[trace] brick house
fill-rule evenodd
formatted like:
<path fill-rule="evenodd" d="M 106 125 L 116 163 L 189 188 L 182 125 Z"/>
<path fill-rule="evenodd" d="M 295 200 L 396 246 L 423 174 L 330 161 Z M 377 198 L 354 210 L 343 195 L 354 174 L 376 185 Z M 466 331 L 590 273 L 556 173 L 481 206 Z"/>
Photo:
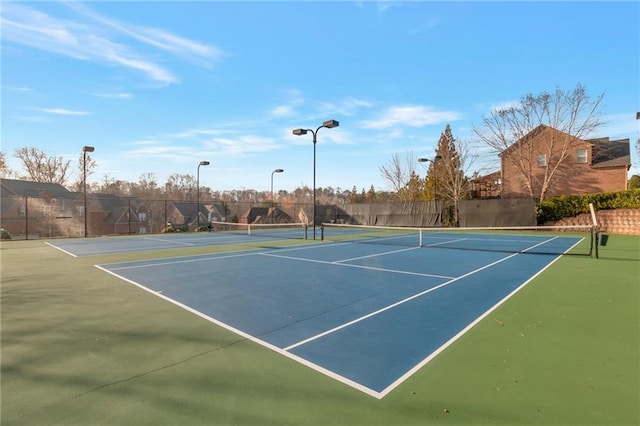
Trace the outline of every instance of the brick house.
<path fill-rule="evenodd" d="M 0 225 L 16 239 L 71 237 L 84 237 L 84 193 L 70 191 L 60 184 L 8 179 L 0 179 Z M 137 199 L 125 198 L 109 194 L 93 194 L 87 194 L 87 236 L 134 234 L 151 232 L 151 213 L 145 205 Z"/>
<path fill-rule="evenodd" d="M 193 202 L 173 202 L 169 207 L 167 213 L 167 226 L 184 226 L 191 231 L 196 231 L 198 222 L 202 226 L 211 221 L 215 222 L 227 220 L 227 214 L 225 208 L 222 204 L 215 204 L 208 202 L 195 203 Z"/>
<path fill-rule="evenodd" d="M 110 194 L 98 194 L 96 193 L 87 195 L 88 233 L 89 236 L 112 235 L 143 234 L 155 231 L 151 227 L 152 219 L 150 210 L 139 200 L 135 198 L 121 197 Z M 78 210 L 82 211 L 82 207 L 78 206 Z"/>
<path fill-rule="evenodd" d="M 535 198 L 539 197 L 546 181 L 545 196 L 575 195 L 627 190 L 627 173 L 631 166 L 629 139 L 611 140 L 607 137 L 594 139 L 583 140 L 544 125 L 540 125 L 499 154 L 501 161 L 502 198 L 530 198 L 526 176 L 531 176 L 531 192 Z"/>
<path fill-rule="evenodd" d="M 83 222 L 74 221 L 75 201 L 82 193 L 72 192 L 61 185 L 53 183 L 45 183 L 1 178 L 0 183 L 0 225 L 17 239 L 48 237 L 55 237 L 69 234 L 73 235 L 81 233 Z"/>

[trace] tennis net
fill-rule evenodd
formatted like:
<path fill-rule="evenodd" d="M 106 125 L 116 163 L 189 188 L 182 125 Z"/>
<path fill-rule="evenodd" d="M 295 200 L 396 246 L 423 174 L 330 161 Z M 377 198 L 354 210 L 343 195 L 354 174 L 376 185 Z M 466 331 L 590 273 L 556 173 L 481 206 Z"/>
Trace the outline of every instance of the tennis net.
<path fill-rule="evenodd" d="M 219 232 L 251 236 L 256 236 L 277 239 L 307 239 L 307 225 L 303 223 L 288 223 L 266 224 L 249 224 L 215 221 L 210 223 L 212 232 Z"/>
<path fill-rule="evenodd" d="M 439 249 L 450 249 L 515 253 L 592 255 L 597 237 L 596 227 L 592 226 L 573 225 L 569 226 L 506 227 L 440 228 L 396 227 L 378 226 L 351 225 L 324 223 L 321 228 L 321 239 L 325 241 L 363 243 Z"/>

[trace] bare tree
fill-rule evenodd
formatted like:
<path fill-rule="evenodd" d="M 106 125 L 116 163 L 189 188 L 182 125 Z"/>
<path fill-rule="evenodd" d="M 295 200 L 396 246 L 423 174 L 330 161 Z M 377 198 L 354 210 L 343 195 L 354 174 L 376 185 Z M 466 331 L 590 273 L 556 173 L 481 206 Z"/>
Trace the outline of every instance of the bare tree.
<path fill-rule="evenodd" d="M 189 174 L 177 174 L 177 173 L 169 176 L 164 186 L 165 196 L 169 199 L 180 201 L 196 200 L 196 177 Z"/>
<path fill-rule="evenodd" d="M 582 84 L 578 84 L 574 90 L 567 91 L 557 88 L 553 94 L 545 92 L 538 95 L 529 94 L 522 98 L 518 104 L 507 108 L 493 110 L 488 117 L 483 117 L 483 129 L 473 128 L 480 141 L 502 155 L 502 161 L 508 161 L 518 170 L 522 192 L 533 198 L 543 200 L 550 187 L 560 175 L 570 170 L 566 164 L 573 154 L 577 146 L 604 123 L 599 119 L 601 103 L 604 93 L 591 100 Z M 535 146 L 526 139 L 532 131 L 544 126 L 559 130 L 546 140 L 544 146 Z M 541 175 L 532 167 L 538 154 L 545 154 L 547 165 Z"/>
<path fill-rule="evenodd" d="M 63 185 L 66 183 L 68 170 L 70 165 L 70 161 L 66 161 L 61 157 L 50 157 L 45 152 L 33 147 L 24 147 L 15 150 L 15 157 L 22 161 L 24 167 L 28 174 L 30 179 L 37 182 L 46 183 L 55 183 Z"/>
<path fill-rule="evenodd" d="M 76 190 L 80 193 L 83 189 L 84 185 L 84 179 L 87 178 L 94 173 L 93 169 L 94 170 L 97 164 L 95 160 L 90 156 L 89 152 L 81 153 L 78 162 L 78 169 L 79 178 L 75 185 Z M 86 171 L 85 168 L 85 154 L 86 156 Z"/>
<path fill-rule="evenodd" d="M 6 161 L 6 154 L 4 151 L 0 151 L 0 177 L 4 178 L 8 178 L 14 174 L 12 170 L 10 168 Z"/>
<path fill-rule="evenodd" d="M 416 175 L 415 168 L 416 160 L 414 155 L 411 151 L 406 156 L 403 162 L 399 154 L 393 154 L 388 164 L 380 167 L 380 171 L 383 177 L 392 184 L 395 193 L 398 194 L 400 201 L 408 201 L 415 200 L 418 195 L 419 189 L 414 183 Z"/>

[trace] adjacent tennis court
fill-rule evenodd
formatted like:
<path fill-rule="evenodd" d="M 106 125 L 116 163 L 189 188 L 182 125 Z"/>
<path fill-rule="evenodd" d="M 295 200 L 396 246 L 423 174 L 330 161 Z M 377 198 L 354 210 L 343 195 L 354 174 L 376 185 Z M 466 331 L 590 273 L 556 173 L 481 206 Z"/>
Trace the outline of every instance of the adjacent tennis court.
<path fill-rule="evenodd" d="M 146 235 L 141 236 L 137 235 L 120 237 L 106 237 L 86 239 L 69 239 L 53 241 L 48 244 L 72 256 L 93 256 L 113 254 L 176 249 L 192 247 L 205 247 L 214 245 L 221 246 L 239 244 L 250 244 L 268 240 L 275 241 L 285 239 L 298 240 L 307 239 L 307 228 L 305 224 L 272 224 L 254 225 L 231 223 L 213 222 L 212 232 L 190 233 L 173 233 Z"/>
<path fill-rule="evenodd" d="M 101 265 L 100 268 L 167 300 L 368 394 L 380 398 L 384 396 L 463 333 L 560 256 L 578 244 L 583 238 L 573 236 L 437 233 L 432 244 L 421 240 L 421 246 L 393 247 L 406 236 L 395 235 L 373 240 L 357 238 L 355 242 L 322 243 L 285 248 L 269 248 L 229 253 L 169 258 Z M 229 236 L 218 234 L 198 239 L 212 241 L 217 237 L 228 241 Z M 459 247 L 464 240 L 466 252 L 449 250 L 452 245 Z M 192 236 L 189 244 L 198 244 Z"/>

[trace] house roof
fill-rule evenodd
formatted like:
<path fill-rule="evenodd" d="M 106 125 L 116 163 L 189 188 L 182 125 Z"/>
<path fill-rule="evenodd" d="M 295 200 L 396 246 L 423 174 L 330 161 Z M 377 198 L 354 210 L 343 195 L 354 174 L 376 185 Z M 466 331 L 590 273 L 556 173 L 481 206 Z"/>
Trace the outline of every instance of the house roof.
<path fill-rule="evenodd" d="M 471 180 L 471 181 L 475 183 L 488 182 L 492 182 L 496 180 L 501 178 L 501 171 L 499 170 L 485 175 L 479 176 Z"/>
<path fill-rule="evenodd" d="M 55 198 L 68 198 L 74 196 L 75 194 L 59 184 L 53 183 L 44 183 L 31 181 L 7 179 L 0 179 L 0 184 L 2 188 L 2 192 L 6 191 L 10 195 L 32 197 L 38 197 L 47 194 Z"/>
<path fill-rule="evenodd" d="M 631 162 L 630 153 L 630 139 L 623 139 L 611 141 L 607 138 L 601 138 L 588 140 L 586 141 L 592 144 L 592 167 L 597 168 L 624 166 L 630 166 Z"/>
<path fill-rule="evenodd" d="M 175 208 L 182 216 L 187 217 L 195 217 L 197 209 L 197 203 L 191 202 L 175 202 L 171 204 L 175 207 Z M 201 211 L 204 205 L 200 204 Z"/>
<path fill-rule="evenodd" d="M 545 130 L 551 128 L 545 125 L 541 124 L 519 139 L 510 145 L 497 155 L 501 158 L 505 152 L 510 151 L 514 149 L 519 145 L 533 138 Z"/>
<path fill-rule="evenodd" d="M 137 200 L 125 198 L 116 195 L 110 194 L 93 193 L 88 195 L 88 198 L 91 202 L 91 207 L 88 208 L 92 211 L 96 211 L 96 206 L 99 206 L 100 211 L 108 213 L 104 218 L 104 222 L 111 223 L 117 222 L 127 211 L 130 206 L 133 210 L 139 204 Z"/>

